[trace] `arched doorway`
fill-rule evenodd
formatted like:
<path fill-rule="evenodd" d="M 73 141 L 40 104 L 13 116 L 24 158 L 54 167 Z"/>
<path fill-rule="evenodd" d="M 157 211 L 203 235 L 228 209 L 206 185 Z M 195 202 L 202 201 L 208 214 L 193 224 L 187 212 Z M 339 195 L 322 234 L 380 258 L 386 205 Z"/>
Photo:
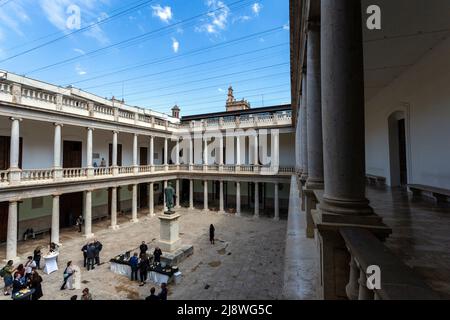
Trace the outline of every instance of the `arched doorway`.
<path fill-rule="evenodd" d="M 390 181 L 392 187 L 401 186 L 406 186 L 408 183 L 408 153 L 407 142 L 407 119 L 405 111 L 396 111 L 391 114 L 388 119 L 389 135 L 389 150 L 390 172 Z"/>

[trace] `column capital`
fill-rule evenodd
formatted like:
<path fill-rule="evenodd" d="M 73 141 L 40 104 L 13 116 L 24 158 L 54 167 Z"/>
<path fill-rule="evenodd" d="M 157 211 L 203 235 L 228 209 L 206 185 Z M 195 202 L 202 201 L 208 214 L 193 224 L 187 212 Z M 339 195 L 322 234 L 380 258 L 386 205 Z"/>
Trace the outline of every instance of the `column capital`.
<path fill-rule="evenodd" d="M 54 197 L 59 197 L 63 194 L 61 193 L 53 193 L 52 196 L 52 197 L 56 198 Z"/>
<path fill-rule="evenodd" d="M 115 134 L 119 134 L 119 131 L 117 130 L 113 130 L 112 133 Z"/>
<path fill-rule="evenodd" d="M 10 120 L 13 121 L 18 121 L 22 122 L 24 120 L 22 118 L 16 117 L 10 117 Z"/>
<path fill-rule="evenodd" d="M 56 122 L 52 124 L 55 126 L 58 126 L 63 127 L 64 125 L 64 124 Z"/>
<path fill-rule="evenodd" d="M 87 127 L 86 130 L 90 131 L 94 131 L 96 129 L 92 127 Z"/>

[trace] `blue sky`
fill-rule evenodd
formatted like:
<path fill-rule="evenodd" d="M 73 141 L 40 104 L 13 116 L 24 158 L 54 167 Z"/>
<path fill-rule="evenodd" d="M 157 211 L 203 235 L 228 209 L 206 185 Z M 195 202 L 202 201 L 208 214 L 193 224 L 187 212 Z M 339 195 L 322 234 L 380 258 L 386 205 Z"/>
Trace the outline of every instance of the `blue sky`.
<path fill-rule="evenodd" d="M 104 97 L 124 98 L 127 103 L 167 113 L 174 104 L 179 104 L 183 115 L 223 111 L 228 87 L 233 84 L 236 99 L 246 98 L 255 107 L 290 103 L 289 64 L 288 0 L 122 0 L 0 0 L 0 68 L 12 72 L 63 86 L 72 85 Z M 81 30 L 75 32 L 77 19 L 77 7 L 80 13 Z"/>

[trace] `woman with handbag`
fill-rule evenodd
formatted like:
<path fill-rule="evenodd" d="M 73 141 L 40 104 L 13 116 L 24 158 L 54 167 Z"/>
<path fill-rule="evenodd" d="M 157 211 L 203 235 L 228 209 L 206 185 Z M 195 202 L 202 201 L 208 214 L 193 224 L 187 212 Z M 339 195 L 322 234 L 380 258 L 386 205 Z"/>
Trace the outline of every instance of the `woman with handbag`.
<path fill-rule="evenodd" d="M 69 261 L 63 275 L 64 279 L 63 285 L 61 286 L 61 290 L 63 290 L 67 288 L 70 290 L 74 290 L 75 289 L 73 286 L 73 275 L 75 272 L 75 271 L 72 265 L 72 261 Z"/>

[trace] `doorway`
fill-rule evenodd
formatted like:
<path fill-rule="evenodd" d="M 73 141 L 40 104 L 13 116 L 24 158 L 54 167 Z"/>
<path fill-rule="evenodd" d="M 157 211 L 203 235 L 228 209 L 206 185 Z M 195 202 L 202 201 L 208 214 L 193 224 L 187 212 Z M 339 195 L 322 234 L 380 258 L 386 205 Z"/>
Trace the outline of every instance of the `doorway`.
<path fill-rule="evenodd" d="M 10 144 L 11 140 L 9 136 L 0 136 L 0 170 L 8 170 L 10 167 Z M 19 168 L 22 168 L 22 164 L 23 142 L 23 138 L 20 138 L 19 143 Z"/>
<path fill-rule="evenodd" d="M 390 178 L 391 186 L 395 187 L 399 186 L 403 187 L 408 184 L 408 161 L 407 134 L 406 117 L 404 111 L 398 111 L 391 114 L 388 119 L 389 131 L 389 151 L 390 173 Z"/>
<path fill-rule="evenodd" d="M 64 194 L 60 196 L 60 227 L 63 228 L 69 227 L 74 225 L 77 217 L 83 213 L 83 192 L 76 193 Z M 82 168 L 82 142 L 78 141 L 64 141 L 63 146 L 63 168 Z"/>

